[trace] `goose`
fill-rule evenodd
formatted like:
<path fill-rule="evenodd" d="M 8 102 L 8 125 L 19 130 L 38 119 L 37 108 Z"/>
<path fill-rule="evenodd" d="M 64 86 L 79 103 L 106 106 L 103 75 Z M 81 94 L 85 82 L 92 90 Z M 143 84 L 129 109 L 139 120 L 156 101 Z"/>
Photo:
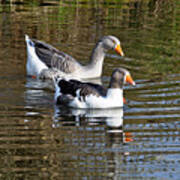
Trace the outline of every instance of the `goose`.
<path fill-rule="evenodd" d="M 34 39 L 30 39 L 28 35 L 25 35 L 25 39 L 27 47 L 27 63 L 26 65 L 27 75 L 31 76 L 35 78 L 46 79 L 51 79 L 57 76 L 62 77 L 66 76 L 67 74 L 72 77 L 76 77 L 82 79 L 86 79 L 97 78 L 101 76 L 102 72 L 102 68 L 105 56 L 108 50 L 114 49 L 119 55 L 124 56 L 119 39 L 114 36 L 109 35 L 101 38 L 97 43 L 95 47 L 92 52 L 89 63 L 83 65 L 69 55 L 44 42 Z"/>
<path fill-rule="evenodd" d="M 60 78 L 54 80 L 55 86 L 55 93 L 54 97 L 56 105 L 63 105 L 75 108 L 90 109 L 97 109 L 112 108 L 116 108 L 123 107 L 123 85 L 127 82 L 132 85 L 136 85 L 132 78 L 128 70 L 127 70 L 123 68 L 116 68 L 112 73 L 110 81 L 108 88 L 106 88 L 100 85 L 88 82 L 82 82 L 77 80 L 71 79 Z"/>

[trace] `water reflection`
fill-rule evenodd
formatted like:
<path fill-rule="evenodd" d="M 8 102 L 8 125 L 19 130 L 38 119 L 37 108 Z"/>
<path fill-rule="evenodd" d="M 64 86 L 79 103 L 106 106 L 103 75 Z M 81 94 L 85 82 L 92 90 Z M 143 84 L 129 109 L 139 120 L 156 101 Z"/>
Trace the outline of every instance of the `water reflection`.
<path fill-rule="evenodd" d="M 76 172 L 81 173 L 82 177 L 102 177 L 100 176 L 109 177 L 113 177 L 119 170 L 119 165 L 123 162 L 123 158 L 130 155 L 127 146 L 127 144 L 133 141 L 133 137 L 131 133 L 124 130 L 123 127 L 123 109 L 95 110 L 90 110 L 72 109 L 60 106 L 54 106 L 53 128 L 59 129 L 59 139 L 66 147 L 66 154 L 68 151 L 71 155 L 73 151 L 73 156 L 69 157 L 75 164 L 77 168 Z M 63 160 L 67 162 L 67 158 L 64 157 Z M 63 131 L 67 133 L 63 135 Z"/>
<path fill-rule="evenodd" d="M 75 120 L 76 124 L 76 125 L 81 124 L 81 119 L 85 119 L 86 123 L 90 125 L 102 124 L 107 123 L 105 124 L 109 127 L 122 127 L 123 123 L 123 110 L 122 108 L 112 109 L 101 110 L 95 109 L 80 109 L 66 108 L 62 106 L 55 106 L 55 110 L 54 121 L 57 122 L 62 123 L 58 121 L 61 116 L 73 116 Z"/>
<path fill-rule="evenodd" d="M 43 106 L 53 106 L 54 100 L 53 102 L 51 94 L 54 90 L 54 86 L 52 81 L 42 81 L 37 79 L 27 78 L 26 85 L 25 83 L 26 91 L 24 93 L 24 100 L 26 104 L 26 108 L 27 107 L 31 106 L 30 107 L 34 106 L 39 107 L 42 105 Z"/>
<path fill-rule="evenodd" d="M 70 179 L 74 178 L 89 179 L 180 179 L 180 168 L 179 163 L 180 155 L 179 134 L 180 126 L 180 99 L 179 48 L 179 29 L 180 5 L 179 1 L 148 0 L 124 1 L 94 1 L 88 0 L 72 1 L 62 0 L 58 6 L 41 6 L 35 1 L 19 5 L 10 4 L 0 5 L 0 72 L 1 76 L 0 87 L 0 162 L 1 179 Z M 69 109 L 64 108 L 54 109 L 53 92 L 47 83 L 25 78 L 26 50 L 24 40 L 24 34 L 28 34 L 32 37 L 42 40 L 75 57 L 85 64 L 95 43 L 104 35 L 111 34 L 119 37 L 125 50 L 126 58 L 122 60 L 116 56 L 109 54 L 105 61 L 102 80 L 105 85 L 114 67 L 122 66 L 129 69 L 138 83 L 134 89 L 126 87 L 125 96 L 128 101 L 128 108 L 125 108 L 123 113 L 117 112 L 106 117 L 106 112 L 99 113 L 95 112 L 73 112 Z M 112 122 L 113 118 L 118 119 L 117 127 Z"/>
<path fill-rule="evenodd" d="M 56 128 L 63 126 L 69 126 L 67 125 L 74 126 L 95 126 L 104 126 L 108 135 L 112 137 L 116 134 L 116 139 L 118 134 L 121 138 L 121 141 L 117 140 L 120 142 L 129 142 L 133 140 L 130 137 L 130 133 L 124 133 L 123 130 L 123 108 L 111 109 L 105 109 L 100 110 L 96 109 L 78 109 L 68 108 L 61 106 L 54 106 L 54 108 L 53 127 Z"/>

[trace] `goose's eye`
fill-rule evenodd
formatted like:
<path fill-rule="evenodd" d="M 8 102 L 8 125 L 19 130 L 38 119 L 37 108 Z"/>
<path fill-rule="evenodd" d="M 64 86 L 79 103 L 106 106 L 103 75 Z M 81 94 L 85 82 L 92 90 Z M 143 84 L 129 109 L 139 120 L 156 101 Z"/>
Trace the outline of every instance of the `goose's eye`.
<path fill-rule="evenodd" d="M 116 45 L 116 41 L 114 40 L 112 40 L 112 43 Z"/>

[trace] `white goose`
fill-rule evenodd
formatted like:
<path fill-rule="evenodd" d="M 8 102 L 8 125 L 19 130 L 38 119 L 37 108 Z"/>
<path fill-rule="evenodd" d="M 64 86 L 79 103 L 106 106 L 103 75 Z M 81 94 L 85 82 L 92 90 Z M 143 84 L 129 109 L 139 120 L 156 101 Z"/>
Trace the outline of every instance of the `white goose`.
<path fill-rule="evenodd" d="M 50 78 L 50 79 L 57 76 L 63 77 L 67 75 L 68 74 L 72 76 L 72 77 L 76 77 L 82 79 L 96 78 L 101 76 L 102 72 L 102 68 L 105 56 L 107 51 L 111 49 L 114 49 L 119 55 L 124 56 L 124 54 L 120 45 L 120 42 L 116 37 L 112 36 L 105 36 L 101 39 L 99 40 L 94 49 L 92 52 L 89 63 L 86 65 L 82 65 L 72 57 L 69 55 L 63 52 L 61 52 L 52 46 L 41 41 L 33 39 L 30 39 L 28 35 L 25 35 L 25 38 L 27 46 L 27 65 L 26 63 L 27 75 L 29 75 L 35 77 L 46 79 Z"/>
<path fill-rule="evenodd" d="M 57 80 L 55 80 L 55 86 L 56 90 L 55 95 L 55 100 L 56 104 L 70 106 L 68 107 L 79 108 L 88 108 L 92 109 L 113 108 L 122 107 L 123 105 L 123 85 L 127 82 L 131 84 L 131 85 L 135 85 L 135 83 L 131 77 L 129 72 L 125 69 L 121 68 L 118 68 L 113 71 L 110 82 L 109 86 L 107 89 L 102 86 L 97 84 L 81 82 L 77 80 L 71 80 L 73 79 L 68 80 L 61 78 Z"/>

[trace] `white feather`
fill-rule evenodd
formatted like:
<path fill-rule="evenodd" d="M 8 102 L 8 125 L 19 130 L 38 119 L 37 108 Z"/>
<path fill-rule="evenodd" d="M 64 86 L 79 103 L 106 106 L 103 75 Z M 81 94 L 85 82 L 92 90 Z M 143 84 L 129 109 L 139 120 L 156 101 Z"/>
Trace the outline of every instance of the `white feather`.
<path fill-rule="evenodd" d="M 25 39 L 27 44 L 27 62 L 26 66 L 27 74 L 29 75 L 38 76 L 43 69 L 48 69 L 48 68 L 38 57 L 35 51 L 34 43 L 29 39 L 28 35 L 25 35 Z"/>
<path fill-rule="evenodd" d="M 69 105 L 70 107 L 79 108 L 92 108 L 96 109 L 109 108 L 123 107 L 123 91 L 120 89 L 109 89 L 106 97 L 101 97 L 103 96 L 98 97 L 92 94 L 85 97 L 85 101 L 80 101 L 79 95 L 79 91 L 77 91 L 77 97 L 75 97 L 73 101 L 71 101 Z"/>

